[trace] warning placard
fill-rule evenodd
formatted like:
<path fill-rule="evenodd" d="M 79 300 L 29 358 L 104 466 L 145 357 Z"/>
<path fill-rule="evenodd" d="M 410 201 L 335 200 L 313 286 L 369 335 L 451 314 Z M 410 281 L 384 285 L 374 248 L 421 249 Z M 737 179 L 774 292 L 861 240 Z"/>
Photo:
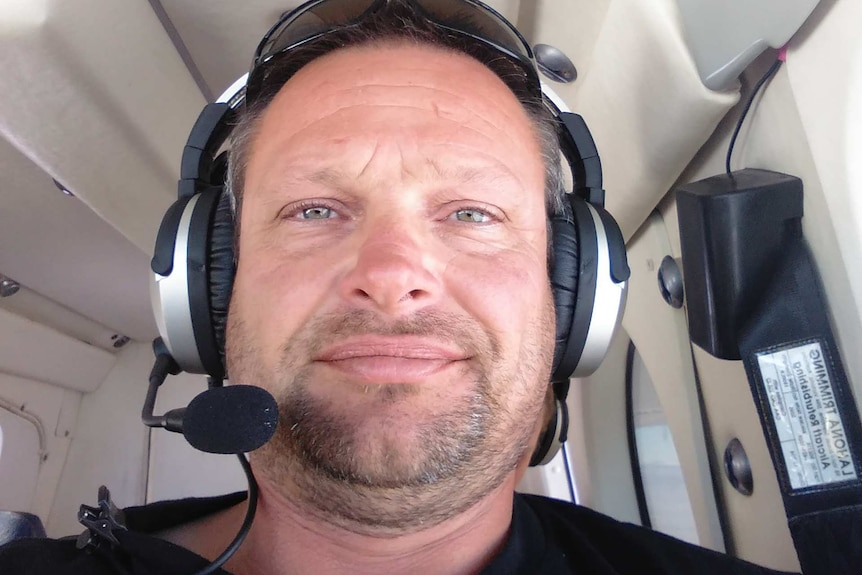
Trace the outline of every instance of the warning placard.
<path fill-rule="evenodd" d="M 792 488 L 797 489 L 857 479 L 857 475 L 849 447 L 844 425 L 839 412 L 826 360 L 819 343 L 816 342 L 758 354 L 758 361 Z"/>

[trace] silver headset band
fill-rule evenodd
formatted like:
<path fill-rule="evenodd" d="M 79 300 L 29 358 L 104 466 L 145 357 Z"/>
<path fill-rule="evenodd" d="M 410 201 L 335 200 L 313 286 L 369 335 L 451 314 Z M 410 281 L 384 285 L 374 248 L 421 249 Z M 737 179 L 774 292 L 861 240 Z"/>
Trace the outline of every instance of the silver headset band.
<path fill-rule="evenodd" d="M 249 73 L 245 73 L 230 85 L 215 102 L 218 103 L 227 103 L 234 109 L 244 98 L 245 90 L 248 79 Z"/>
<path fill-rule="evenodd" d="M 228 103 L 232 108 L 236 108 L 238 104 L 244 100 L 245 90 L 248 79 L 249 73 L 245 73 L 231 84 L 220 96 L 215 103 Z M 544 82 L 540 83 L 542 93 L 552 105 L 552 110 L 557 116 L 561 112 L 572 112 L 569 108 L 558 94 Z"/>
<path fill-rule="evenodd" d="M 163 339 L 172 356 L 183 370 L 190 373 L 207 373 L 199 354 L 191 317 L 190 291 L 188 281 L 188 248 L 191 218 L 200 195 L 196 195 L 191 198 L 183 209 L 174 246 L 173 260 L 175 264 L 168 276 L 153 273 L 153 283 L 151 287 L 151 294 L 156 321 Z"/>
<path fill-rule="evenodd" d="M 620 323 L 624 311 L 627 287 L 627 281 L 616 283 L 611 276 L 609 244 L 604 224 L 596 208 L 587 203 L 596 231 L 597 248 L 596 265 L 596 281 L 592 314 L 583 350 L 573 377 L 584 377 L 594 372 L 603 360 Z"/>
<path fill-rule="evenodd" d="M 560 96 L 548 85 L 544 82 L 540 82 L 543 95 L 546 99 L 546 106 L 548 102 L 553 105 L 548 107 L 558 116 L 563 112 L 567 112 L 571 113 L 571 109 L 566 104 Z"/>

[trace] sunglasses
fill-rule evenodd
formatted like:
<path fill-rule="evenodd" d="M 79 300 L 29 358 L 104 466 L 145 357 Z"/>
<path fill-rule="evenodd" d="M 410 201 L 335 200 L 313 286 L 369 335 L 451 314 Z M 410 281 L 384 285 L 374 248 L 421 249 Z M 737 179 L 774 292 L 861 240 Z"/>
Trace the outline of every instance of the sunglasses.
<path fill-rule="evenodd" d="M 245 95 L 246 105 L 254 101 L 263 91 L 268 69 L 273 62 L 294 50 L 336 31 L 358 25 L 390 5 L 390 0 L 311 0 L 284 15 L 265 35 L 255 51 Z M 478 42 L 494 50 L 518 68 L 526 80 L 519 83 L 520 89 L 526 88 L 532 96 L 541 100 L 541 87 L 532 50 L 522 35 L 502 16 L 490 7 L 477 0 L 412 0 L 413 6 L 426 21 L 453 37 Z"/>

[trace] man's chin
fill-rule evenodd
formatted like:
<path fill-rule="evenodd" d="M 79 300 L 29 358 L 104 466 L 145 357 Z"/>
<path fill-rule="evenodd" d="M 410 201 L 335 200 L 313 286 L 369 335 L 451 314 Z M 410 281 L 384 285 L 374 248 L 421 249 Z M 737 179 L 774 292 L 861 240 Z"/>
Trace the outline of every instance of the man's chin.
<path fill-rule="evenodd" d="M 256 462 L 268 482 L 298 504 L 325 520 L 357 533 L 373 535 L 404 533 L 426 529 L 458 514 L 492 491 L 514 467 L 514 459 L 483 465 L 489 451 L 481 434 L 474 436 L 469 424 L 457 426 L 446 418 L 435 427 L 397 418 L 388 425 L 382 420 L 357 424 L 344 420 L 353 432 L 344 435 L 344 429 L 332 430 L 328 435 L 303 433 L 300 438 L 282 435 L 256 453 Z"/>
<path fill-rule="evenodd" d="M 369 392 L 369 396 L 348 409 L 301 419 L 291 438 L 291 448 L 306 466 L 324 473 L 333 480 L 379 488 L 394 489 L 432 484 L 453 476 L 478 453 L 484 438 L 481 411 L 466 406 L 446 412 L 430 409 L 415 402 L 416 397 L 404 386 L 387 386 Z"/>
<path fill-rule="evenodd" d="M 255 454 L 255 465 L 268 483 L 311 511 L 351 530 L 426 528 L 465 509 L 495 489 L 515 468 L 529 438 L 518 434 L 527 427 L 505 418 L 485 377 L 463 378 L 455 385 L 370 385 L 362 389 L 342 380 L 317 381 L 308 371 L 285 387 L 290 390 L 278 398 L 280 422 L 273 440 Z"/>
<path fill-rule="evenodd" d="M 339 459 L 329 458 L 310 461 L 317 469 L 327 475 L 329 479 L 355 486 L 361 486 L 381 490 L 400 490 L 436 484 L 455 475 L 463 462 L 451 457 L 444 461 L 436 459 L 413 441 L 408 441 L 403 437 L 386 433 L 369 434 L 368 444 L 364 439 L 356 442 L 349 457 Z"/>

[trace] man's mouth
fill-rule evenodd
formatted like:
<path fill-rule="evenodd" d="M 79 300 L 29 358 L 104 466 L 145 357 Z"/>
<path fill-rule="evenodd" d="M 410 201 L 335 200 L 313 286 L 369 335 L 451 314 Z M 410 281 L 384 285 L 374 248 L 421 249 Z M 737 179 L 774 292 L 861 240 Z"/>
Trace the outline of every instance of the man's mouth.
<path fill-rule="evenodd" d="M 339 371 L 349 376 L 351 380 L 361 384 L 416 384 L 421 383 L 456 363 L 468 359 L 468 355 L 453 346 L 426 338 L 407 336 L 386 337 L 380 336 L 363 336 L 358 338 L 351 338 L 329 347 L 313 358 L 315 362 Z"/>

